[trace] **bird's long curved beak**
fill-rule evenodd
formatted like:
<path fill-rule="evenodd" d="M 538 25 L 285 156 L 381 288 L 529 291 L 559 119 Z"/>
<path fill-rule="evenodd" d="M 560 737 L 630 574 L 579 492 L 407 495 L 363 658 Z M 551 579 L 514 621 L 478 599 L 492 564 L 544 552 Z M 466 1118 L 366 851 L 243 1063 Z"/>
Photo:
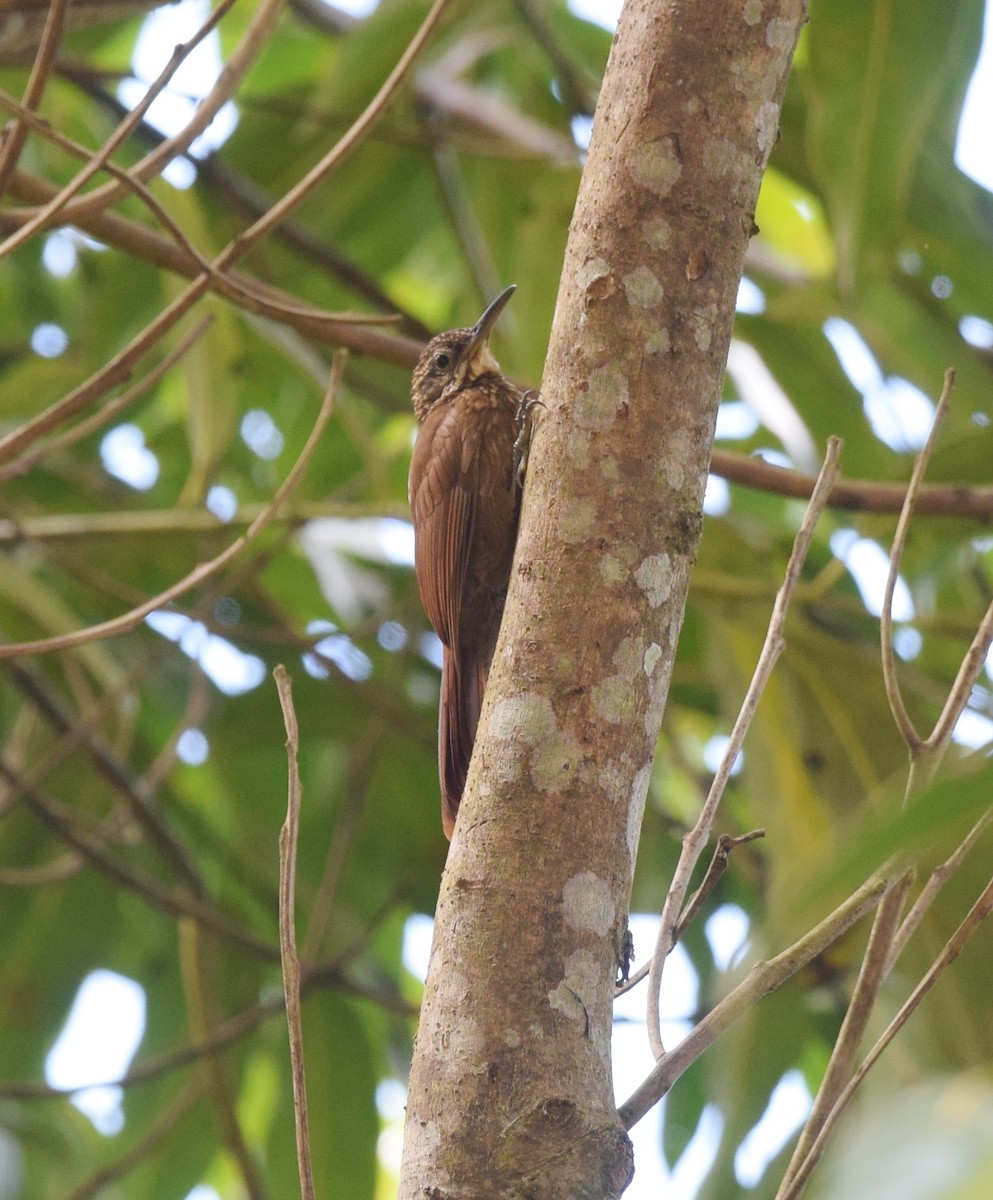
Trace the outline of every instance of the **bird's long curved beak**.
<path fill-rule="evenodd" d="M 489 337 L 504 308 L 513 294 L 516 290 L 516 285 L 510 285 L 490 303 L 472 329 L 472 336 L 465 352 L 465 361 L 472 361 L 477 351 L 488 342 Z"/>

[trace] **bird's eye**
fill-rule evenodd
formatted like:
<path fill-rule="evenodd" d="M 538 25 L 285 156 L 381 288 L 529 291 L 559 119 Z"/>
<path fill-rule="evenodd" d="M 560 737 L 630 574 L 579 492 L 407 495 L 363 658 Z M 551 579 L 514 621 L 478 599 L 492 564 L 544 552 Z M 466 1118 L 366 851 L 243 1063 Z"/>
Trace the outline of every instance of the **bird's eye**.
<path fill-rule="evenodd" d="M 443 352 L 435 355 L 433 361 L 434 366 L 438 369 L 444 370 L 450 366 L 451 358 L 449 354 Z"/>

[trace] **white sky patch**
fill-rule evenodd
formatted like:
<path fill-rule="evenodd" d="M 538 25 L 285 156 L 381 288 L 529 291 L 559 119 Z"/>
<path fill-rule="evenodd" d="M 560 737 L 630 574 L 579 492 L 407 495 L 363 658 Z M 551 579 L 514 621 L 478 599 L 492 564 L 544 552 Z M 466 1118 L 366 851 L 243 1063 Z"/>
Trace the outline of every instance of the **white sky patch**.
<path fill-rule="evenodd" d="M 100 454 L 105 469 L 108 473 L 136 490 L 148 490 L 156 483 L 159 473 L 159 462 L 156 455 L 146 446 L 144 433 L 137 425 L 123 424 L 110 430 L 101 441 Z"/>
<path fill-rule="evenodd" d="M 983 40 L 973 76 L 966 93 L 958 134 L 954 162 L 962 171 L 983 187 L 993 191 L 993 156 L 990 149 L 990 114 L 993 109 L 993 8 L 987 3 Z"/>
<path fill-rule="evenodd" d="M 933 402 L 913 384 L 899 377 L 885 377 L 871 350 L 854 326 L 841 318 L 831 317 L 824 324 L 824 333 L 833 348 L 848 379 L 863 397 L 863 409 L 875 435 L 891 448 L 903 452 L 918 450 L 923 446 L 931 427 L 935 410 Z"/>
<path fill-rule="evenodd" d="M 179 760 L 185 764 L 194 766 L 201 765 L 209 758 L 209 743 L 202 730 L 195 728 L 188 728 L 182 732 L 176 743 L 176 753 Z"/>
<path fill-rule="evenodd" d="M 952 733 L 952 738 L 957 744 L 977 750 L 993 745 L 993 720 L 988 716 L 967 708 L 961 714 Z"/>
<path fill-rule="evenodd" d="M 585 114 L 581 114 L 573 117 L 571 121 L 571 130 L 574 142 L 578 148 L 584 151 L 588 149 L 592 133 L 593 119 Z"/>
<path fill-rule="evenodd" d="M 325 620 L 315 620 L 308 623 L 307 632 L 311 634 L 324 633 L 329 634 L 314 644 L 313 651 L 303 655 L 302 660 L 305 670 L 315 678 L 328 678 L 330 674 L 325 662 L 332 662 L 347 678 L 357 681 L 367 680 L 372 673 L 372 662 L 366 654 L 356 646 L 348 635 L 340 632 L 332 622 Z"/>
<path fill-rule="evenodd" d="M 67 231 L 58 230 L 48 235 L 45 240 L 42 253 L 42 262 L 46 270 L 55 278 L 64 278 L 71 274 L 76 265 L 78 256 L 75 244 Z"/>
<path fill-rule="evenodd" d="M 730 489 L 726 480 L 713 474 L 708 474 L 703 504 L 703 510 L 706 515 L 715 517 L 724 515 L 730 510 Z"/>
<path fill-rule="evenodd" d="M 623 0 L 569 0 L 568 6 L 573 13 L 582 18 L 597 24 L 611 31 L 615 30 L 622 6 Z"/>
<path fill-rule="evenodd" d="M 759 420 L 754 411 L 742 401 L 724 401 L 719 406 L 716 423 L 715 440 L 743 440 L 753 435 L 759 427 Z"/>
<path fill-rule="evenodd" d="M 766 303 L 765 296 L 760 287 L 747 276 L 743 276 L 739 284 L 736 302 L 736 312 L 752 315 L 758 315 L 765 311 Z"/>
<path fill-rule="evenodd" d="M 322 518 L 307 522 L 300 532 L 300 543 L 316 574 L 323 594 L 334 612 L 348 625 L 387 605 L 391 593 L 380 573 L 363 567 L 355 558 L 364 558 L 370 562 L 413 566 L 413 525 L 400 519 L 368 517 L 352 520 L 341 518 Z"/>
<path fill-rule="evenodd" d="M 258 457 L 268 461 L 277 458 L 284 448 L 285 440 L 282 433 L 269 413 L 264 410 L 257 409 L 245 412 L 240 425 L 240 435 L 245 443 Z"/>
<path fill-rule="evenodd" d="M 376 521 L 376 535 L 377 543 L 385 561 L 393 564 L 414 567 L 414 530 L 410 522 L 394 518 L 383 518 Z"/>
<path fill-rule="evenodd" d="M 837 558 L 844 563 L 859 590 L 867 610 L 873 616 L 881 615 L 889 562 L 888 555 L 879 544 L 869 539 L 860 537 L 853 529 L 835 531 L 830 538 L 831 549 Z M 913 620 L 915 611 L 910 591 L 902 577 L 898 576 L 894 591 L 892 616 L 895 621 L 905 622 Z"/>
<path fill-rule="evenodd" d="M 209 17 L 210 7 L 206 0 L 183 0 L 179 5 L 154 11 L 146 18 L 136 43 L 132 61 L 134 78 L 123 80 L 118 89 L 118 99 L 129 107 L 137 105 L 170 58 L 175 45 L 189 40 Z M 191 120 L 197 104 L 212 88 L 221 70 L 219 33 L 215 29 L 195 47 L 180 66 L 161 95 L 157 97 L 146 114 L 146 120 L 166 135 L 175 134 Z M 236 105 L 229 101 L 219 110 L 211 124 L 191 145 L 189 152 L 193 157 L 203 157 L 224 143 L 238 124 Z M 189 187 L 195 178 L 195 172 L 187 161 L 176 159 L 166 167 L 162 176 L 176 187 Z"/>
<path fill-rule="evenodd" d="M 206 507 L 223 522 L 228 522 L 236 515 L 238 508 L 237 497 L 232 489 L 224 485 L 213 485 L 209 490 L 206 497 Z"/>
<path fill-rule="evenodd" d="M 959 331 L 963 339 L 969 344 L 980 349 L 993 349 L 993 322 L 981 317 L 973 315 L 967 315 L 962 317 L 959 323 Z"/>
<path fill-rule="evenodd" d="M 705 933 L 709 943 L 715 964 L 719 970 L 727 970 L 743 950 L 747 942 L 750 926 L 748 916 L 738 905 L 725 904 L 715 911 L 705 924 Z"/>
<path fill-rule="evenodd" d="M 894 630 L 893 639 L 893 646 L 896 653 L 903 661 L 911 661 L 918 657 L 923 647 L 923 638 L 918 630 L 910 626 L 904 626 Z"/>
<path fill-rule="evenodd" d="M 58 324 L 48 322 L 37 325 L 31 335 L 30 342 L 31 348 L 38 356 L 49 359 L 57 358 L 63 354 L 68 347 L 69 343 L 68 335 Z"/>
<path fill-rule="evenodd" d="M 399 621 L 390 620 L 383 623 L 377 632 L 377 641 L 384 650 L 394 653 L 400 651 L 408 644 L 408 633 L 406 629 Z"/>
<path fill-rule="evenodd" d="M 812 1098 L 800 1072 L 793 1070 L 783 1076 L 773 1091 L 764 1114 L 740 1145 L 735 1156 L 735 1171 L 738 1181 L 746 1188 L 755 1187 L 768 1165 L 802 1123 L 810 1111 Z"/>
<path fill-rule="evenodd" d="M 426 631 L 419 640 L 418 648 L 423 658 L 440 670 L 442 666 L 443 654 L 443 646 L 440 640 L 433 631 Z"/>
<path fill-rule="evenodd" d="M 99 1132 L 109 1136 L 120 1131 L 125 1121 L 121 1109 L 122 1089 L 112 1086 L 91 1086 L 118 1078 L 125 1073 L 143 1037 L 145 1026 L 145 992 L 137 983 L 117 973 L 102 969 L 91 972 L 81 983 L 64 1026 L 46 1059 L 45 1076 L 49 1086 L 61 1088 L 86 1088 L 73 1097 L 73 1104 L 90 1119 Z"/>
<path fill-rule="evenodd" d="M 203 624 L 179 613 L 156 609 L 145 618 L 147 624 L 158 633 L 177 644 L 180 650 L 198 664 L 219 690 L 228 695 L 235 696 L 254 689 L 261 684 L 266 674 L 265 663 L 256 656 L 244 653 L 228 640 L 209 632 Z"/>
<path fill-rule="evenodd" d="M 731 739 L 726 735 L 714 735 L 705 742 L 702 749 L 702 757 L 705 767 L 712 773 L 716 773 L 720 765 L 723 756 Z M 743 752 L 739 749 L 730 772 L 732 777 L 737 775 L 743 766 L 744 758 Z"/>
<path fill-rule="evenodd" d="M 795 465 L 788 455 L 779 450 L 768 447 L 760 447 L 754 452 L 756 457 L 769 464 L 787 469 L 792 469 Z"/>

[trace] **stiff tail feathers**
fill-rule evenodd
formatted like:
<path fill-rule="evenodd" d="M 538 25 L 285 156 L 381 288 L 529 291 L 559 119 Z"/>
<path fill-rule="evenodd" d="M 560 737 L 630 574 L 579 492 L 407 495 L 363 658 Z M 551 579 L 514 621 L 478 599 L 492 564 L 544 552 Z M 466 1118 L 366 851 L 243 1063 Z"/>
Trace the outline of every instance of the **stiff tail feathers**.
<path fill-rule="evenodd" d="M 445 835 L 450 841 L 464 790 L 483 698 L 488 665 L 476 663 L 458 664 L 453 654 L 446 648 L 443 659 L 439 713 L 439 775 L 441 783 L 441 815 Z"/>

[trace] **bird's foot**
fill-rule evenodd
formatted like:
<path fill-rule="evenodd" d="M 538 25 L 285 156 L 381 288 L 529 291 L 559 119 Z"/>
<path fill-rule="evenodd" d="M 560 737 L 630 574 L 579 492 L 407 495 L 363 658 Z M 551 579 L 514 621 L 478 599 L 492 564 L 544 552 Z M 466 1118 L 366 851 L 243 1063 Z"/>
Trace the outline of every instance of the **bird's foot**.
<path fill-rule="evenodd" d="M 534 411 L 536 407 L 545 407 L 536 390 L 530 389 L 522 394 L 515 420 L 518 428 L 518 433 L 513 446 L 512 473 L 512 482 L 522 488 L 526 473 L 529 451 L 535 416 Z"/>

